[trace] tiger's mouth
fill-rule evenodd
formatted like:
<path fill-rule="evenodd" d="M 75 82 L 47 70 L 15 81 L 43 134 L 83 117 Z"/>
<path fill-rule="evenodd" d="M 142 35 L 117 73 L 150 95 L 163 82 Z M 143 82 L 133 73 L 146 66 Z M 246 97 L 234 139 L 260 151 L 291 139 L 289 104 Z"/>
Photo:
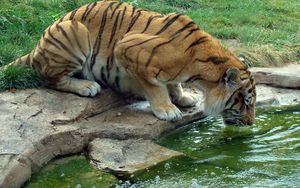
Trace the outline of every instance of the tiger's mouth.
<path fill-rule="evenodd" d="M 253 124 L 249 123 L 246 123 L 239 119 L 233 118 L 224 118 L 223 120 L 225 124 L 225 125 L 236 126 L 249 126 Z"/>

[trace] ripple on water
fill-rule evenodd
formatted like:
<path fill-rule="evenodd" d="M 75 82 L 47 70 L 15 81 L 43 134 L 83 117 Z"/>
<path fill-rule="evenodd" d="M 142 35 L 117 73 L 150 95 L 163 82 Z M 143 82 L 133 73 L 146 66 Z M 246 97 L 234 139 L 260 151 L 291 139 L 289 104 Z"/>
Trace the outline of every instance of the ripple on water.
<path fill-rule="evenodd" d="M 297 107 L 285 107 L 281 109 L 259 110 L 257 116 L 255 125 L 248 127 L 225 127 L 221 118 L 214 120 L 209 120 L 198 125 L 194 125 L 192 129 L 171 135 L 167 138 L 163 139 L 161 143 L 169 148 L 180 151 L 186 154 L 187 158 L 179 159 L 174 166 L 169 161 L 167 166 L 157 167 L 150 172 L 142 175 L 148 177 L 148 180 L 136 182 L 137 187 L 169 188 L 212 187 L 298 187 L 300 180 L 300 119 L 299 112 L 300 106 Z M 159 182 L 156 180 L 155 176 L 160 176 Z"/>

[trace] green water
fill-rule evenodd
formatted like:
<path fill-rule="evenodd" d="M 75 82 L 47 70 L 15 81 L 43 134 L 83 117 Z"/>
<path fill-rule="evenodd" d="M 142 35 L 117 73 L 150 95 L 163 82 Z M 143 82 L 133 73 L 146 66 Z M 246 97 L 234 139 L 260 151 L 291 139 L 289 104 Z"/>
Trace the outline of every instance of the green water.
<path fill-rule="evenodd" d="M 92 166 L 84 156 L 71 156 L 73 157 L 68 157 L 61 159 L 52 161 L 46 166 L 37 174 L 33 175 L 30 181 L 23 187 L 28 188 L 87 188 L 107 188 L 111 187 L 117 183 L 118 181 L 116 177 L 108 173 L 103 172 L 92 167 Z"/>
<path fill-rule="evenodd" d="M 176 158 L 154 168 L 149 171 L 142 174 L 135 179 L 136 183 L 132 185 L 124 184 L 118 187 L 150 187 L 157 188 L 212 187 L 216 188 L 223 187 L 300 187 L 300 106 L 277 108 L 258 111 L 255 125 L 250 127 L 225 127 L 221 119 L 208 120 L 194 124 L 191 128 L 178 131 L 160 140 L 159 143 L 169 148 L 186 153 L 185 157 Z"/>
<path fill-rule="evenodd" d="M 195 123 L 187 128 L 179 130 L 161 139 L 159 143 L 164 146 L 185 153 L 186 156 L 175 158 L 157 166 L 135 177 L 129 181 L 119 181 L 112 175 L 99 171 L 92 167 L 88 161 L 83 156 L 67 158 L 53 161 L 37 174 L 33 176 L 31 180 L 25 187 L 28 188 L 60 188 L 68 187 L 77 188 L 103 188 L 107 187 L 128 188 L 190 188 L 211 187 L 215 188 L 256 187 L 284 187 L 293 188 L 300 187 L 300 105 L 297 106 L 267 109 L 258 111 L 255 125 L 248 127 L 244 127 L 224 126 L 222 119 L 208 119 L 202 122 Z"/>

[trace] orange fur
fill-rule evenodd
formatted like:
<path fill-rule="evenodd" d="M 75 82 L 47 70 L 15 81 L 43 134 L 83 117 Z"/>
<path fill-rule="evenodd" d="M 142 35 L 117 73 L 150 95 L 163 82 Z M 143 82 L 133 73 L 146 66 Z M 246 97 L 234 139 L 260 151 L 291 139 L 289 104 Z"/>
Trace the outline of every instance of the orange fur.
<path fill-rule="evenodd" d="M 188 16 L 173 13 L 164 15 L 139 9 L 127 4 L 114 1 L 100 1 L 85 5 L 67 14 L 46 29 L 44 34 L 36 48 L 28 55 L 11 64 L 27 64 L 39 72 L 52 88 L 75 93 L 85 96 L 93 96 L 100 92 L 101 87 L 98 83 L 112 88 L 120 92 L 132 92 L 144 97 L 149 101 L 153 112 L 158 118 L 168 120 L 176 120 L 181 118 L 181 112 L 176 106 L 192 106 L 198 101 L 191 95 L 183 91 L 180 84 L 186 82 L 193 82 L 206 92 L 206 107 L 210 113 L 224 114 L 224 118 L 227 118 L 229 112 L 225 105 L 231 104 L 232 96 L 243 87 L 240 95 L 251 96 L 251 104 L 246 105 L 249 110 L 243 116 L 239 116 L 240 120 L 235 122 L 242 124 L 253 124 L 254 114 L 255 88 L 251 77 L 244 64 L 210 35 L 199 28 Z M 77 79 L 72 76 L 77 73 L 81 73 L 84 79 Z M 239 79 L 242 74 L 247 75 L 242 83 Z M 252 89 L 249 95 L 246 90 L 250 84 Z M 226 87 L 226 85 L 236 83 L 234 87 Z M 229 80 L 225 81 L 226 75 Z"/>

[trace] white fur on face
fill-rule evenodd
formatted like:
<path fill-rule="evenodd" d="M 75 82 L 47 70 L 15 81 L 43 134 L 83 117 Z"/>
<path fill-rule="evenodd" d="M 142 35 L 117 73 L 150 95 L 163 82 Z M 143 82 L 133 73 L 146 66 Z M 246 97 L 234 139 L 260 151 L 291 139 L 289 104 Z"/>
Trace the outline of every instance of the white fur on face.
<path fill-rule="evenodd" d="M 223 89 L 218 88 L 214 89 L 208 93 L 207 93 L 205 101 L 205 113 L 212 116 L 216 116 L 218 115 L 224 110 L 225 106 L 225 102 L 228 97 L 230 97 L 230 95 L 228 96 L 224 90 L 224 89 Z"/>

